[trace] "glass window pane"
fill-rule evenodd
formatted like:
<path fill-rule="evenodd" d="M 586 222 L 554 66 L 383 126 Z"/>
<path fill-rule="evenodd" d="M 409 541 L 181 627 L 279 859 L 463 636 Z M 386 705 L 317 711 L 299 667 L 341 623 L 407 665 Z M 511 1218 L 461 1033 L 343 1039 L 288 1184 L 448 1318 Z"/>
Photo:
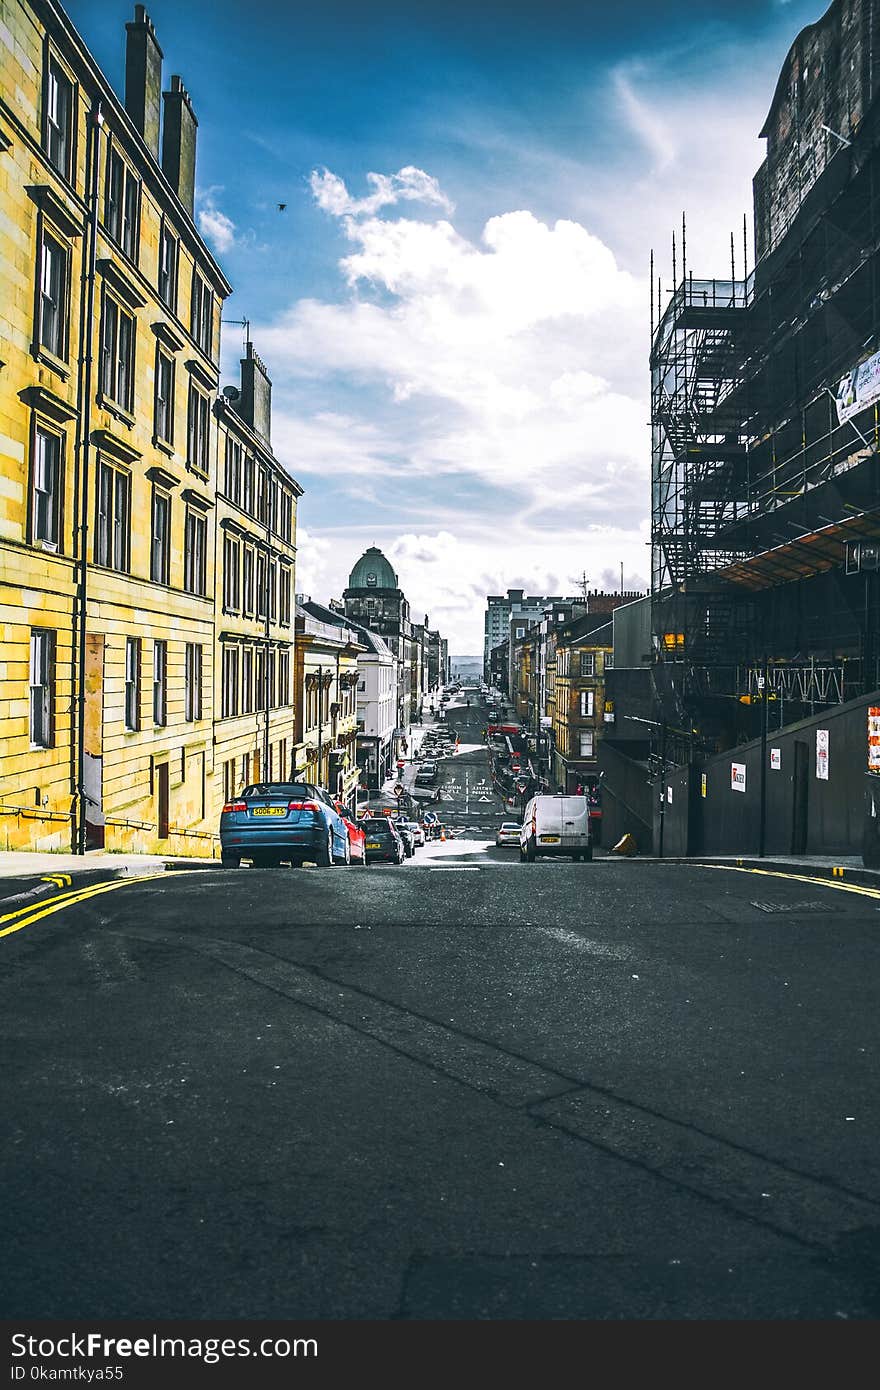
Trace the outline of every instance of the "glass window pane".
<path fill-rule="evenodd" d="M 59 519 L 60 449 L 61 442 L 58 436 L 37 429 L 35 439 L 35 448 L 33 474 L 33 539 L 56 545 L 59 540 L 58 523 Z"/>

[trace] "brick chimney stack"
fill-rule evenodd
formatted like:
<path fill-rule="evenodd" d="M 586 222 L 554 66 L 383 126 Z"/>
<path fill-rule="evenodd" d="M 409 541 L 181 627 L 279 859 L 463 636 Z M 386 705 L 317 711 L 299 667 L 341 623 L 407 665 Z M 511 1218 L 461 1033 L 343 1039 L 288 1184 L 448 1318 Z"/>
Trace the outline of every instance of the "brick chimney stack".
<path fill-rule="evenodd" d="M 154 158 L 159 161 L 160 118 L 161 114 L 161 74 L 163 54 L 158 44 L 154 27 L 142 4 L 136 4 L 134 21 L 126 24 L 125 105 L 127 111 Z"/>
<path fill-rule="evenodd" d="M 194 202 L 197 120 L 188 94 L 179 75 L 172 75 L 170 90 L 163 92 L 164 116 L 162 147 L 162 169 L 191 217 L 194 211 Z"/>

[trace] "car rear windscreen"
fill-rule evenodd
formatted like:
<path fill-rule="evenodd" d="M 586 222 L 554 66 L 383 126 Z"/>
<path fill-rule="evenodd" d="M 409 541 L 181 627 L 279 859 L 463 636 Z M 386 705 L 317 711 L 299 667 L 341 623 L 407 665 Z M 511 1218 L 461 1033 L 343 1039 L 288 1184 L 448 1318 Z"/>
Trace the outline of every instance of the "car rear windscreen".
<path fill-rule="evenodd" d="M 313 797 L 313 790 L 303 784 L 294 783 L 269 783 L 248 785 L 241 794 L 243 798 L 266 797 L 273 797 L 304 800 Z"/>

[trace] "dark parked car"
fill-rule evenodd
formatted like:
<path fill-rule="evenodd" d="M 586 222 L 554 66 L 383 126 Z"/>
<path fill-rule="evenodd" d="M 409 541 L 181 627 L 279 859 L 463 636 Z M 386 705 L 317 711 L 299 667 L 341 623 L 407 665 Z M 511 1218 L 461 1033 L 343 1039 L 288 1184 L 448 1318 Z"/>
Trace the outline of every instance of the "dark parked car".
<path fill-rule="evenodd" d="M 238 867 L 242 859 L 250 859 L 255 867 L 270 867 L 286 861 L 297 867 L 307 860 L 323 867 L 348 863 L 350 858 L 348 831 L 328 793 L 314 785 L 298 782 L 275 782 L 250 785 L 223 807 L 220 820 L 221 860 L 224 867 Z"/>
<path fill-rule="evenodd" d="M 408 826 L 400 821 L 395 821 L 395 828 L 403 843 L 406 857 L 412 857 L 415 852 L 416 843 L 414 834 Z"/>
<path fill-rule="evenodd" d="M 389 862 L 399 866 L 405 858 L 404 842 L 389 817 L 371 816 L 360 823 L 365 833 L 365 847 L 368 864 L 374 861 L 381 862 Z"/>

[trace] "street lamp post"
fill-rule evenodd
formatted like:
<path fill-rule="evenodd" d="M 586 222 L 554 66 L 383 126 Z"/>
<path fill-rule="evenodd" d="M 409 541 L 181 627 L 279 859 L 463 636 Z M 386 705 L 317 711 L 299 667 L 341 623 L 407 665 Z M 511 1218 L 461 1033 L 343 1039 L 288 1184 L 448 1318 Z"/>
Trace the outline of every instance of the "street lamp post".
<path fill-rule="evenodd" d="M 761 761 L 760 784 L 759 853 L 759 857 L 765 857 L 766 833 L 767 754 L 768 722 L 768 698 L 769 694 L 768 671 L 768 662 L 765 654 L 762 670 L 762 680 L 761 736 L 760 753 Z"/>
<path fill-rule="evenodd" d="M 321 786 L 322 764 L 322 722 L 323 690 L 323 666 L 319 665 L 317 674 L 318 680 L 317 695 L 318 693 L 318 734 L 317 757 L 317 784 Z"/>

